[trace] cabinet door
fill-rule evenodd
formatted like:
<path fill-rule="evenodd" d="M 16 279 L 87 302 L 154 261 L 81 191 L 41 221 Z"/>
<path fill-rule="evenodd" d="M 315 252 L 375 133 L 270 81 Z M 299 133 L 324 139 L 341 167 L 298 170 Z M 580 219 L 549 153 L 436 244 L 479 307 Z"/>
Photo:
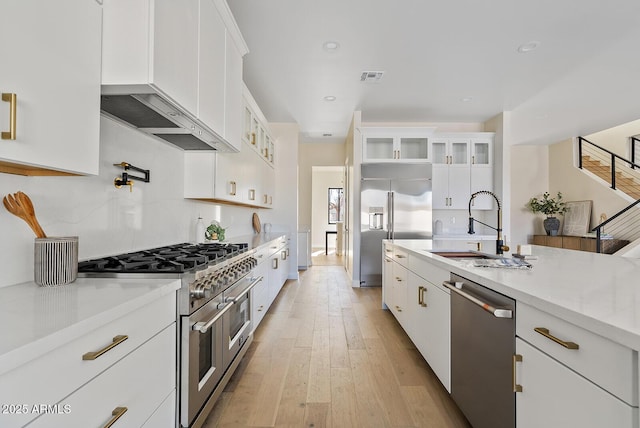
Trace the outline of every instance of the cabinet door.
<path fill-rule="evenodd" d="M 435 285 L 412 272 L 409 272 L 408 285 L 409 303 L 413 308 L 411 321 L 407 332 L 418 349 L 448 391 L 450 391 L 450 295 Z"/>
<path fill-rule="evenodd" d="M 269 307 L 269 264 L 266 262 L 262 262 L 255 268 L 254 273 L 256 277 L 262 276 L 263 278 L 252 290 L 252 298 L 251 302 L 252 306 L 252 327 L 254 331 L 259 325 Z"/>
<path fill-rule="evenodd" d="M 441 164 L 433 164 L 432 169 L 432 204 L 433 209 L 449 209 L 449 169 L 447 165 Z"/>
<path fill-rule="evenodd" d="M 101 38 L 101 22 L 102 7 L 93 1 L 79 0 L 67 0 L 52 2 L 43 2 L 31 0 L 8 0 L 0 2 L 0 16 L 4 17 L 0 30 L 0 55 L 3 60 L 0 75 L 0 92 L 16 94 L 15 140 L 0 140 L 0 171 L 10 170 L 3 162 L 14 164 L 41 167 L 49 170 L 98 175 L 99 157 Z M 0 101 L 0 131 L 10 132 L 10 102 Z M 29 172 L 12 170 L 17 173 L 29 174 Z"/>
<path fill-rule="evenodd" d="M 406 331 L 407 327 L 407 323 L 410 318 L 410 308 L 408 304 L 408 288 L 407 284 L 408 276 L 408 270 L 397 262 L 394 262 L 392 266 L 393 274 L 392 306 L 392 311 L 398 321 Z"/>
<path fill-rule="evenodd" d="M 363 139 L 363 161 L 376 161 L 391 160 L 395 159 L 396 151 L 394 144 L 394 138 L 391 136 L 383 136 L 379 137 L 375 136 L 365 136 Z"/>
<path fill-rule="evenodd" d="M 449 172 L 448 176 L 449 178 L 449 183 L 448 185 L 450 202 L 448 207 L 451 209 L 468 209 L 468 205 L 470 197 L 470 168 L 466 165 L 454 165 L 456 164 L 448 166 Z"/>
<path fill-rule="evenodd" d="M 391 258 L 392 251 L 390 247 L 386 247 L 385 252 L 388 251 L 390 252 L 383 254 L 382 277 L 383 284 L 382 285 L 382 294 L 383 310 L 385 307 L 391 310 L 392 304 L 393 274 L 393 262 Z"/>
<path fill-rule="evenodd" d="M 493 166 L 493 147 L 492 140 L 488 139 L 471 139 L 471 155 L 470 164 L 477 166 Z"/>
<path fill-rule="evenodd" d="M 458 140 L 454 139 L 449 141 L 448 151 L 450 157 L 449 164 L 454 165 L 469 165 L 469 147 L 470 143 L 469 140 L 463 139 Z"/>
<path fill-rule="evenodd" d="M 483 190 L 489 191 L 493 191 L 494 188 L 493 183 L 493 169 L 490 167 L 476 167 L 475 165 L 471 165 L 470 172 L 470 193 L 472 193 Z M 487 210 L 494 209 L 495 205 L 495 199 L 489 195 L 480 195 L 473 199 L 472 209 Z"/>
<path fill-rule="evenodd" d="M 399 136 L 398 141 L 399 159 L 406 160 L 428 160 L 428 139 L 425 137 L 405 137 Z"/>
<path fill-rule="evenodd" d="M 516 393 L 516 424 L 518 428 L 559 427 L 579 427 L 583 428 L 596 427 L 633 427 L 639 410 L 628 405 L 527 343 L 516 337 L 516 353 L 522 356 L 522 361 L 516 364 L 516 383 L 522 386 L 522 392 Z"/>
<path fill-rule="evenodd" d="M 216 199 L 232 202 L 242 203 L 243 201 L 246 178 L 243 174 L 245 170 L 242 150 L 240 153 L 216 153 L 216 159 L 214 193 Z"/>
<path fill-rule="evenodd" d="M 243 113 L 242 90 L 242 74 L 243 60 L 241 54 L 232 38 L 227 34 L 226 40 L 226 44 L 224 92 L 224 137 L 230 145 L 239 150 L 241 149 Z"/>
<path fill-rule="evenodd" d="M 223 21 L 212 0 L 200 0 L 199 53 L 199 79 L 198 102 L 198 118 L 213 130 L 224 137 L 225 127 L 225 53 L 226 31 Z"/>
<path fill-rule="evenodd" d="M 179 104 L 190 112 L 197 112 L 198 90 L 198 54 L 199 0 L 187 0 L 178 2 L 171 0 L 152 0 L 154 41 L 153 50 L 152 82 Z"/>
<path fill-rule="evenodd" d="M 443 139 L 431 139 L 430 143 L 431 149 L 431 161 L 433 165 L 440 164 L 448 164 L 448 144 L 447 140 Z"/>

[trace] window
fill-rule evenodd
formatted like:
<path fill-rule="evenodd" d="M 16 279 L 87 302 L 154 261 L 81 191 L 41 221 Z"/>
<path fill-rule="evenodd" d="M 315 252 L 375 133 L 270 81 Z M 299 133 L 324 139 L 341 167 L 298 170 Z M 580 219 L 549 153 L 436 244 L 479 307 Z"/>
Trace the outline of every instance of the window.
<path fill-rule="evenodd" d="M 328 223 L 333 224 L 344 221 L 344 197 L 343 188 L 328 188 Z"/>

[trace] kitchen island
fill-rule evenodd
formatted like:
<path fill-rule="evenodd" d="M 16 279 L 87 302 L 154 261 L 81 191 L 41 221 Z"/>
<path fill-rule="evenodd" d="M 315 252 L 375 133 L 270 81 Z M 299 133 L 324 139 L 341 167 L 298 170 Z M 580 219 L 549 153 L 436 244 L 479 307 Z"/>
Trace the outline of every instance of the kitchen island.
<path fill-rule="evenodd" d="M 532 269 L 517 269 L 477 267 L 472 259 L 453 259 L 439 256 L 429 240 L 384 240 L 386 278 L 382 293 L 384 301 L 449 391 L 451 372 L 449 289 L 442 284 L 453 273 L 516 300 L 513 366 L 513 387 L 516 405 L 516 425 L 520 428 L 530 426 L 615 426 L 638 427 L 638 351 L 640 347 L 640 260 L 599 254 L 545 247 L 533 246 L 533 254 L 538 258 L 530 261 Z"/>

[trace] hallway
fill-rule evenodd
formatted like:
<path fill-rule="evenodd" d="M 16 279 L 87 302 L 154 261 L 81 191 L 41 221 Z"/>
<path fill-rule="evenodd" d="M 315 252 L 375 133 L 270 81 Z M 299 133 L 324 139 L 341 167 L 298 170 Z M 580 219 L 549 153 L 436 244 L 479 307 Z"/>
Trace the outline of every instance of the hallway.
<path fill-rule="evenodd" d="M 468 427 L 467 423 L 431 370 L 390 313 L 381 309 L 381 288 L 351 289 L 343 266 L 316 266 L 300 273 L 300 280 L 287 282 L 256 332 L 254 342 L 206 422 L 204 427 L 364 427 Z"/>

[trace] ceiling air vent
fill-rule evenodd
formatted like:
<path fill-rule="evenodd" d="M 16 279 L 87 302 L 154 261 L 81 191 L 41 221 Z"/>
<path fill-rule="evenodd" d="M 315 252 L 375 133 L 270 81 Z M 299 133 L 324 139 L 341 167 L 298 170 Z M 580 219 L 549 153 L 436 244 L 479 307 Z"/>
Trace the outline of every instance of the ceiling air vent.
<path fill-rule="evenodd" d="M 363 71 L 361 74 L 360 81 L 363 82 L 372 83 L 376 83 L 380 81 L 384 73 L 383 71 Z"/>

